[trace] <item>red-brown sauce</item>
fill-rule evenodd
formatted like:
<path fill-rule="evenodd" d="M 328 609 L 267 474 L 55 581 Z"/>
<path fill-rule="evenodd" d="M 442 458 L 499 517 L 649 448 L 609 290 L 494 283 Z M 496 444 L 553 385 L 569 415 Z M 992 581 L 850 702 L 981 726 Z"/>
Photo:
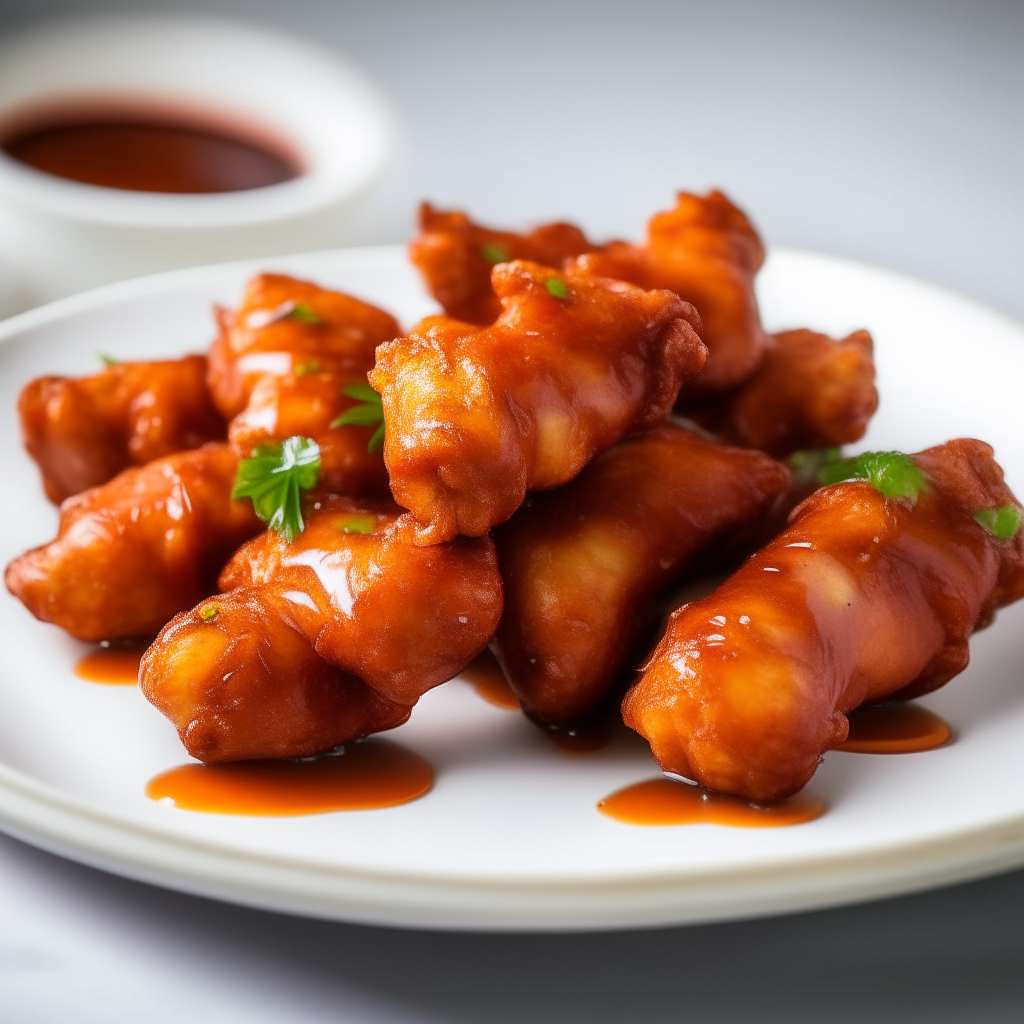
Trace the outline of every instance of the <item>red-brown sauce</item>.
<path fill-rule="evenodd" d="M 822 815 L 826 808 L 823 802 L 805 793 L 800 793 L 774 804 L 763 806 L 755 805 L 738 797 L 708 791 L 702 787 L 655 777 L 617 791 L 599 802 L 596 809 L 618 821 L 635 825 L 658 826 L 689 824 L 712 824 L 752 828 L 788 826 L 810 821 Z"/>
<path fill-rule="evenodd" d="M 491 651 L 485 650 L 459 674 L 469 681 L 479 695 L 489 702 L 503 708 L 510 710 L 519 710 L 520 706 L 501 668 Z"/>
<path fill-rule="evenodd" d="M 146 643 L 137 645 L 103 646 L 86 655 L 77 662 L 74 671 L 78 677 L 92 682 L 116 685 L 133 685 L 137 683 L 141 658 L 147 648 Z"/>
<path fill-rule="evenodd" d="M 850 731 L 847 740 L 835 748 L 842 751 L 878 754 L 896 754 L 930 750 L 948 743 L 952 737 L 952 729 L 942 718 L 918 705 L 893 703 L 858 708 L 849 715 Z"/>
<path fill-rule="evenodd" d="M 391 741 L 372 740 L 348 745 L 341 754 L 302 761 L 254 761 L 207 765 L 189 764 L 174 768 L 153 778 L 146 787 L 146 795 L 157 801 L 169 801 L 179 808 L 212 813 L 253 816 L 297 816 L 328 812 L 385 808 L 409 802 L 426 794 L 431 789 L 435 775 L 429 763 L 417 754 Z"/>
<path fill-rule="evenodd" d="M 140 114 L 116 115 L 73 116 L 59 122 L 51 118 L 41 124 L 25 127 L 4 141 L 3 148 L 14 159 L 43 172 L 74 181 L 114 189 L 159 193 L 222 193 L 263 187 L 294 179 L 301 171 L 295 162 L 283 152 L 275 152 L 269 145 L 202 125 Z"/>

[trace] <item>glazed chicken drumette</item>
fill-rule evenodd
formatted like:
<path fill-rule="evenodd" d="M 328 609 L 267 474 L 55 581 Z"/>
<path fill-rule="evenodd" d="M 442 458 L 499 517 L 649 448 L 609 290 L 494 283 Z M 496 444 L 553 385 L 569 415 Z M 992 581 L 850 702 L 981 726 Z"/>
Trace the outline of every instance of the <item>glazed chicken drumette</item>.
<path fill-rule="evenodd" d="M 1024 538 L 1020 505 L 1006 485 L 988 444 L 962 438 L 910 457 L 892 453 L 869 453 L 831 472 L 865 477 L 822 487 L 796 509 L 787 528 L 709 596 L 679 608 L 622 707 L 625 722 L 647 738 L 662 769 L 712 788 L 764 803 L 798 791 L 811 777 L 825 752 L 843 742 L 849 730 L 847 714 L 862 704 L 917 696 L 941 686 L 968 666 L 968 636 L 990 622 L 997 609 L 1024 596 Z"/>
<path fill-rule="evenodd" d="M 649 429 L 667 416 L 682 383 L 700 369 L 705 357 L 696 311 L 671 292 L 651 291 L 570 269 L 564 273 L 524 260 L 496 265 L 491 278 L 505 312 L 486 329 L 442 316 L 428 317 L 403 337 L 380 347 L 370 382 L 381 394 L 386 429 L 385 456 L 395 500 L 412 512 L 419 526 L 418 543 L 434 544 L 461 534 L 477 537 L 510 517 L 529 491 L 550 489 L 570 481 L 593 457 L 628 433 Z"/>
<path fill-rule="evenodd" d="M 310 500 L 305 529 L 290 542 L 269 530 L 242 547 L 220 575 L 221 593 L 169 622 L 143 659 L 140 683 L 147 698 L 174 723 L 189 753 L 204 761 L 311 755 L 366 734 L 402 724 L 421 694 L 455 675 L 486 646 L 498 623 L 502 607 L 502 585 L 493 543 L 488 537 L 464 538 L 426 548 L 415 545 L 415 521 L 392 503 L 323 496 Z"/>

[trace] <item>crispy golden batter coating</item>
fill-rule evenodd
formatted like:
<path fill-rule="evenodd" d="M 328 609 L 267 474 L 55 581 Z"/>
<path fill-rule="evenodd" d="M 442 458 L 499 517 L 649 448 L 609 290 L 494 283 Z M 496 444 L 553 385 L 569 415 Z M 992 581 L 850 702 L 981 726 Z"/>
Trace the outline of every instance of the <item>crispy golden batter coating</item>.
<path fill-rule="evenodd" d="M 398 323 L 387 313 L 355 298 L 281 275 L 260 275 L 250 282 L 238 311 L 219 311 L 221 331 L 210 353 L 210 384 L 219 406 L 231 420 L 228 438 L 244 456 L 262 445 L 297 435 L 315 439 L 321 450 L 321 487 L 341 494 L 386 496 L 388 482 L 381 452 L 367 448 L 375 427 L 348 425 L 332 428 L 329 424 L 357 402 L 342 393 L 346 386 L 366 383 L 367 372 L 372 368 L 376 346 L 399 335 Z"/>
<path fill-rule="evenodd" d="M 174 722 L 191 754 L 205 760 L 306 755 L 403 721 L 422 693 L 454 676 L 482 650 L 498 625 L 502 606 L 502 585 L 494 546 L 490 538 L 459 538 L 449 544 L 420 549 L 414 543 L 414 523 L 392 503 L 324 497 L 310 508 L 305 530 L 290 544 L 268 531 L 242 547 L 223 571 L 219 584 L 227 592 L 174 619 L 159 636 L 144 659 L 141 681 L 145 695 Z M 274 652 L 271 670 L 261 663 L 266 651 Z"/>
<path fill-rule="evenodd" d="M 562 273 L 524 260 L 496 265 L 491 279 L 505 311 L 491 327 L 481 329 L 446 317 L 427 317 L 405 337 L 381 346 L 370 382 L 382 395 L 386 427 L 385 458 L 395 499 L 413 512 L 420 527 L 417 543 L 434 545 L 461 533 L 477 537 L 518 509 L 527 491 L 549 489 L 571 480 L 591 458 L 629 432 L 648 429 L 666 416 L 683 381 L 701 368 L 705 357 L 695 310 L 672 293 L 646 291 L 622 282 L 600 279 L 574 268 Z"/>
<path fill-rule="evenodd" d="M 535 496 L 494 534 L 505 585 L 505 611 L 492 645 L 525 712 L 544 725 L 570 726 L 598 713 L 656 624 L 655 600 L 692 572 L 698 559 L 705 568 L 716 545 L 759 520 L 786 486 L 790 476 L 785 467 L 759 452 L 723 446 L 675 424 L 663 424 L 646 433 L 622 441 L 593 460 L 573 482 L 555 491 Z"/>
<path fill-rule="evenodd" d="M 674 209 L 655 215 L 648 224 L 647 244 L 637 246 L 617 241 L 577 259 L 577 265 L 593 274 L 627 280 L 645 288 L 670 289 L 695 306 L 701 317 L 708 358 L 703 371 L 684 386 L 684 396 L 716 395 L 738 384 L 754 371 L 768 341 L 761 325 L 753 283 L 764 258 L 762 243 L 747 217 L 720 192 L 713 191 L 702 197 L 680 192 Z"/>
<path fill-rule="evenodd" d="M 779 459 L 799 450 L 841 446 L 861 439 L 878 404 L 871 335 L 860 330 L 839 341 L 809 330 L 793 330 L 772 336 L 770 345 L 754 375 L 729 394 L 702 403 L 682 403 L 678 411 L 730 443 L 762 450 Z"/>
<path fill-rule="evenodd" d="M 206 357 L 194 355 L 175 360 L 115 364 L 87 378 L 45 377 L 31 381 L 20 393 L 18 407 L 26 448 L 41 470 L 46 494 L 54 503 L 106 482 L 128 466 L 139 465 L 225 437 L 226 424 L 213 405 L 206 383 Z"/>
<path fill-rule="evenodd" d="M 58 538 L 13 560 L 6 570 L 6 586 L 39 620 L 56 624 L 84 642 L 153 636 L 174 615 L 214 591 L 217 574 L 240 544 L 263 528 L 248 501 L 231 501 L 230 494 L 239 462 L 229 444 L 213 444 L 153 461 L 144 466 L 125 470 L 109 482 L 67 500 L 62 506 Z"/>
<path fill-rule="evenodd" d="M 1006 486 L 989 445 L 961 438 L 913 457 L 932 481 L 912 505 L 909 499 L 886 499 L 866 481 L 851 481 L 819 489 L 796 510 L 788 528 L 708 597 L 678 609 L 638 683 L 628 692 L 623 705 L 624 721 L 647 738 L 662 768 L 713 788 L 762 802 L 779 799 L 801 788 L 814 773 L 824 752 L 842 742 L 848 733 L 847 713 L 864 703 L 917 695 L 942 685 L 967 666 L 969 634 L 990 620 L 996 609 L 1024 595 L 1024 530 L 1012 540 L 998 540 L 972 518 L 979 511 L 1018 503 Z"/>
<path fill-rule="evenodd" d="M 560 268 L 564 261 L 596 248 L 579 229 L 567 222 L 542 225 L 525 234 L 497 230 L 476 224 L 462 211 L 438 211 L 426 202 L 420 206 L 420 236 L 409 245 L 409 259 L 421 272 L 428 290 L 441 305 L 448 316 L 474 324 L 489 325 L 501 314 L 502 307 L 491 286 L 491 269 L 497 263 L 521 259 Z"/>
<path fill-rule="evenodd" d="M 409 717 L 411 706 L 390 702 L 359 679 L 325 662 L 315 651 L 307 636 L 289 621 L 290 603 L 280 596 L 247 589 L 215 599 L 173 619 L 143 657 L 139 681 L 145 697 L 174 724 L 189 755 L 206 762 L 311 756 L 372 733 L 399 726 Z M 202 620 L 200 608 L 218 609 L 209 621 Z"/>

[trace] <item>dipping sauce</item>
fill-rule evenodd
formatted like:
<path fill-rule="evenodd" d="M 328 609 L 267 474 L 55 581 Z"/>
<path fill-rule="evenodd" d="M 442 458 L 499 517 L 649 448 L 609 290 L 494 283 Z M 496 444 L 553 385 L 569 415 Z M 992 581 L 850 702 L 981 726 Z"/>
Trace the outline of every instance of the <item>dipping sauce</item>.
<path fill-rule="evenodd" d="M 653 826 L 692 824 L 716 824 L 736 827 L 755 828 L 788 826 L 810 821 L 822 815 L 827 807 L 823 802 L 805 793 L 800 793 L 774 804 L 763 806 L 752 804 L 738 797 L 712 792 L 699 786 L 685 784 L 662 777 L 643 781 L 618 791 L 598 802 L 597 809 L 604 814 L 626 824 Z"/>
<path fill-rule="evenodd" d="M 393 742 L 373 739 L 348 745 L 343 753 L 303 761 L 275 760 L 183 765 L 156 776 L 146 785 L 146 795 L 156 801 L 168 801 L 180 809 L 212 813 L 252 816 L 296 816 L 338 811 L 385 808 L 413 801 L 431 790 L 435 772 L 424 758 Z"/>
<path fill-rule="evenodd" d="M 942 746 L 952 739 L 952 729 L 943 719 L 922 707 L 912 704 L 891 703 L 858 708 L 849 715 L 850 731 L 847 740 L 835 748 L 841 751 L 878 754 L 893 754 L 925 751 Z"/>
<path fill-rule="evenodd" d="M 137 685 L 140 662 L 148 644 L 136 644 L 134 645 L 101 647 L 80 659 L 74 669 L 75 675 L 81 678 L 92 682 L 115 685 Z"/>
<path fill-rule="evenodd" d="M 479 695 L 492 704 L 510 710 L 519 710 L 520 706 L 497 660 L 489 650 L 485 650 L 463 669 L 460 675 L 470 682 Z"/>
<path fill-rule="evenodd" d="M 111 115 L 46 122 L 20 131 L 2 142 L 4 151 L 16 160 L 45 173 L 82 183 L 114 189 L 160 193 L 219 193 L 246 190 L 277 184 L 297 177 L 301 171 L 293 159 L 263 143 L 197 125 L 135 114 L 130 117 Z"/>

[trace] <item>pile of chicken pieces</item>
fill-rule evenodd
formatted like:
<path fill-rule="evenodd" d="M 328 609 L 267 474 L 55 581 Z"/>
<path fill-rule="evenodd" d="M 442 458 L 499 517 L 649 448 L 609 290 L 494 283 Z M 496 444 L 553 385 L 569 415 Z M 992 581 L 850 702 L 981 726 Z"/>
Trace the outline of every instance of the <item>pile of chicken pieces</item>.
<path fill-rule="evenodd" d="M 987 444 L 959 439 L 911 457 L 924 482 L 919 494 L 887 496 L 865 478 L 822 486 L 788 457 L 856 442 L 877 407 L 871 337 L 863 330 L 839 340 L 805 329 L 769 334 L 761 326 L 754 286 L 765 252 L 750 220 L 721 193 L 679 194 L 675 208 L 652 217 L 643 243 L 592 243 L 572 224 L 548 224 L 525 234 L 495 230 L 425 205 L 410 257 L 443 310 L 403 332 L 390 314 L 356 298 L 277 274 L 252 279 L 237 310 L 217 309 L 218 334 L 207 356 L 114 365 L 86 378 L 45 377 L 26 385 L 18 402 L 25 442 L 60 513 L 58 536 L 8 565 L 6 585 L 36 617 L 90 643 L 153 638 L 139 674 L 144 695 L 173 722 L 189 754 L 204 761 L 307 757 L 403 723 L 422 694 L 450 679 L 490 645 L 526 715 L 548 729 L 574 729 L 618 705 L 668 773 L 759 802 L 779 799 L 805 785 L 826 751 L 846 739 L 848 713 L 861 704 L 934 690 L 966 666 L 968 636 L 1024 591 L 1024 534 L 986 529 L 984 516 L 1020 511 Z M 319 479 L 301 496 L 304 528 L 290 540 L 232 493 L 242 460 L 288 438 L 307 438 L 320 448 Z M 664 615 L 666 598 L 698 575 L 736 570 L 709 595 Z M 378 393 L 385 431 L 381 450 L 372 423 L 340 423 L 370 385 Z"/>

